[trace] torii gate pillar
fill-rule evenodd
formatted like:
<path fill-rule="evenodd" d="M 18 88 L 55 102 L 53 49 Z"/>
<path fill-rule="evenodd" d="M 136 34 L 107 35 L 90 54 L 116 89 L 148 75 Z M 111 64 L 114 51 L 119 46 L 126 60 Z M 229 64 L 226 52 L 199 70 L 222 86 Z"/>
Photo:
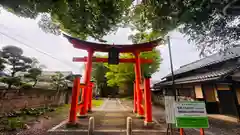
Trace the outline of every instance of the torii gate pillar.
<path fill-rule="evenodd" d="M 88 103 L 89 101 L 87 100 L 89 95 L 88 92 L 89 92 L 88 89 L 90 87 L 88 87 L 90 83 L 91 77 L 92 63 L 92 59 L 94 51 L 92 49 L 88 49 L 90 50 L 86 50 L 88 51 L 88 55 L 86 64 L 86 68 L 84 77 L 85 81 L 84 79 L 85 86 L 82 92 L 82 96 L 84 101 L 83 102 L 83 106 L 81 110 L 80 108 L 80 117 L 84 117 L 87 116 L 88 107 Z"/>
<path fill-rule="evenodd" d="M 69 124 L 74 125 L 76 124 L 77 114 L 77 110 L 78 106 L 77 108 L 79 94 L 80 86 L 80 81 L 81 75 L 75 75 L 74 82 L 73 81 L 72 95 L 71 104 L 69 118 Z"/>
<path fill-rule="evenodd" d="M 88 98 L 89 96 L 88 101 L 89 101 L 88 104 L 88 112 L 91 112 L 92 110 L 92 91 L 94 84 L 92 80 L 90 83 L 89 90 L 89 91 L 88 95 L 89 93 Z"/>
<path fill-rule="evenodd" d="M 140 88 L 141 80 L 141 68 L 140 55 L 139 57 L 140 53 L 141 52 L 136 52 L 134 53 L 135 57 L 135 81 L 136 81 L 135 88 L 137 96 L 137 105 L 138 117 L 144 117 L 144 110 L 142 105 L 143 99 L 142 101 L 143 97 L 142 92 Z"/>

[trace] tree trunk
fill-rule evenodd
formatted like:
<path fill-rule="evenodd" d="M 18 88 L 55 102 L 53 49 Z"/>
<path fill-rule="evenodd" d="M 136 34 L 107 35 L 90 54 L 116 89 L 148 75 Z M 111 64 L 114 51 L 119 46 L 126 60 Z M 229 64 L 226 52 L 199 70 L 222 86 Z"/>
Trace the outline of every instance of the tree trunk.
<path fill-rule="evenodd" d="M 3 99 L 6 95 L 7 91 L 5 90 L 3 90 L 1 94 L 1 99 Z"/>
<path fill-rule="evenodd" d="M 11 81 L 8 85 L 7 91 L 8 90 L 10 90 L 13 83 Z M 14 77 L 16 72 L 13 71 L 11 74 L 12 80 L 13 78 Z M 15 67 L 13 64 L 13 69 L 14 71 Z"/>
<path fill-rule="evenodd" d="M 5 98 L 5 97 L 7 93 L 7 91 L 9 91 L 11 88 L 12 84 L 10 84 L 12 83 L 8 84 L 7 90 L 2 90 L 4 91 L 1 93 L 1 98 Z"/>
<path fill-rule="evenodd" d="M 58 106 L 58 100 L 59 90 L 59 86 L 57 84 L 57 92 L 55 96 L 55 101 Z"/>
<path fill-rule="evenodd" d="M 9 83 L 7 89 L 8 90 L 10 90 L 12 85 L 12 83 Z"/>
<path fill-rule="evenodd" d="M 38 81 L 36 80 L 35 80 L 33 85 L 31 86 L 34 87 L 35 87 Z"/>

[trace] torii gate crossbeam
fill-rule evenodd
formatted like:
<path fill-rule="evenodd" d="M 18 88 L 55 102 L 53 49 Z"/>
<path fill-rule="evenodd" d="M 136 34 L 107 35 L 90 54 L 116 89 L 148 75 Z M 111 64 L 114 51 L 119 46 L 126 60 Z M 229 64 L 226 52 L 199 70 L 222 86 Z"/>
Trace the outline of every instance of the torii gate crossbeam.
<path fill-rule="evenodd" d="M 135 58 L 129 58 L 131 59 L 125 58 L 120 58 L 119 61 L 121 63 L 135 63 Z M 74 57 L 73 60 L 73 62 L 87 62 L 87 57 Z M 101 58 L 93 57 L 92 60 L 92 62 L 108 62 L 108 59 L 106 58 Z M 153 62 L 153 60 L 151 59 L 146 59 L 140 58 L 140 62 L 142 63 L 149 64 Z"/>

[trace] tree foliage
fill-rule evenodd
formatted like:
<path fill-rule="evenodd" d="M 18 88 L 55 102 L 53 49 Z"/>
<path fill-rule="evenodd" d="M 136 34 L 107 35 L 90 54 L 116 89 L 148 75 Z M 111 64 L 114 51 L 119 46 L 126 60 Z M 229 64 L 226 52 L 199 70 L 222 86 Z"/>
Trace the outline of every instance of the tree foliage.
<path fill-rule="evenodd" d="M 38 79 L 42 72 L 42 70 L 38 68 L 33 68 L 29 69 L 27 74 L 24 75 L 24 77 L 29 79 L 34 82 L 32 86 L 34 87 L 37 83 Z"/>
<path fill-rule="evenodd" d="M 68 88 L 67 87 L 67 82 L 64 76 L 61 72 L 56 72 L 56 74 L 52 75 L 51 78 L 51 86 L 58 91 L 57 92 L 57 93 L 61 90 Z"/>
<path fill-rule="evenodd" d="M 35 18 L 39 15 L 42 15 L 40 20 L 39 25 L 44 31 L 56 34 L 60 34 L 59 28 L 64 31 L 69 33 L 74 36 L 84 39 L 89 36 L 98 39 L 110 32 L 116 29 L 119 23 L 122 22 L 122 16 L 127 15 L 131 4 L 133 0 L 56 0 L 23 0 L 12 1 L 6 0 L 2 0 L 0 3 L 4 8 L 13 13 L 22 17 Z"/>
<path fill-rule="evenodd" d="M 134 66 L 133 64 L 125 63 L 120 63 L 117 65 L 109 65 L 106 63 L 107 64 L 103 64 L 108 68 L 108 71 L 106 72 L 107 84 L 112 87 L 116 86 L 120 86 L 125 83 L 128 83 L 130 81 L 132 83 L 134 79 Z M 134 57 L 130 54 L 121 54 L 120 58 L 132 58 Z"/>
<path fill-rule="evenodd" d="M 132 87 L 133 89 L 133 84 L 135 80 L 135 75 L 134 64 L 132 63 L 121 63 L 117 65 L 111 65 L 105 64 L 105 65 L 108 69 L 107 73 L 106 71 L 107 84 L 110 86 L 127 87 L 130 92 Z M 147 59 L 151 59 L 154 61 L 150 64 L 141 64 L 141 73 L 142 77 L 147 76 L 151 76 L 151 75 L 159 70 L 161 59 L 161 55 L 159 50 L 155 49 L 151 50 L 153 51 L 148 52 L 144 52 L 140 54 L 140 57 L 143 58 Z M 143 32 L 138 33 L 134 35 L 130 35 L 129 38 L 130 39 L 131 39 L 133 43 L 147 42 L 148 41 L 154 40 L 159 37 L 159 33 L 150 32 L 152 33 L 149 33 L 141 31 Z M 122 54 L 121 53 L 120 58 L 134 58 L 133 54 L 125 53 L 127 54 Z"/>
<path fill-rule="evenodd" d="M 111 86 L 121 86 L 125 84 L 128 84 L 133 85 L 135 79 L 135 75 L 134 64 L 130 63 L 121 63 L 117 65 L 111 65 L 105 64 L 105 65 L 108 69 L 105 76 L 106 76 L 108 85 Z M 140 57 L 143 58 L 152 59 L 153 61 L 153 63 L 149 64 L 141 64 L 141 70 L 142 76 L 147 76 L 151 75 L 157 71 L 158 71 L 160 64 L 160 53 L 157 49 L 152 50 L 154 51 L 141 53 Z M 131 54 L 123 54 L 119 57 L 122 58 L 133 58 L 135 57 Z"/>
<path fill-rule="evenodd" d="M 94 81 L 95 85 L 95 94 L 98 95 L 102 96 L 106 96 L 108 95 L 111 88 L 107 86 L 107 77 L 106 79 L 105 75 L 108 69 L 105 67 L 103 63 L 99 63 L 95 62 L 92 65 L 92 80 Z M 97 54 L 96 57 L 106 57 L 104 56 Z"/>
<path fill-rule="evenodd" d="M 190 41 L 194 41 L 199 49 L 201 50 L 201 54 L 207 54 L 211 52 L 215 49 L 222 49 L 233 45 L 239 41 L 240 34 L 239 27 L 239 16 L 228 16 L 223 14 L 222 11 L 223 7 L 227 4 L 224 0 L 216 4 L 209 0 L 180 0 L 176 1 L 162 0 L 158 1 L 152 0 L 143 0 L 140 4 L 136 6 L 131 14 L 131 20 L 130 20 L 133 25 L 132 27 L 136 29 L 140 32 L 151 29 L 155 33 L 160 33 L 155 36 L 163 35 L 161 36 L 165 36 L 168 32 L 180 27 L 180 31 L 185 34 L 190 36 Z M 227 1 L 229 2 L 233 0 Z"/>
<path fill-rule="evenodd" d="M 92 68 L 93 66 L 92 71 L 92 77 L 95 83 L 99 86 L 103 85 L 106 81 L 105 74 L 107 72 L 107 68 L 102 64 L 104 63 L 93 63 Z"/>
<path fill-rule="evenodd" d="M 45 68 L 46 68 L 46 66 L 41 64 L 39 64 L 39 62 L 36 58 L 32 58 L 31 68 L 28 70 L 26 74 L 24 74 L 24 77 L 28 79 L 31 79 L 29 80 L 33 82 L 32 88 L 33 86 L 34 88 L 37 83 L 39 78 L 42 73 L 42 69 Z"/>
<path fill-rule="evenodd" d="M 5 76 L 7 77 L 2 78 L 2 82 L 8 84 L 8 89 L 10 89 L 12 85 L 19 86 L 21 84 L 21 80 L 20 77 L 16 76 L 16 73 L 19 72 L 25 72 L 29 69 L 31 68 L 31 64 L 32 62 L 31 58 L 30 58 L 23 56 L 23 52 L 22 49 L 15 46 L 6 46 L 2 48 L 2 57 L 5 62 L 4 64 L 8 67 L 10 72 L 10 76 Z"/>
<path fill-rule="evenodd" d="M 2 58 L 0 58 L 0 71 L 3 71 L 5 68 L 5 64 L 4 66 L 5 60 Z"/>
<path fill-rule="evenodd" d="M 151 29 L 152 34 L 150 35 L 157 37 L 166 35 L 170 31 L 179 28 L 181 32 L 190 36 L 190 41 L 194 41 L 200 51 L 201 49 L 201 54 L 208 54 L 215 50 L 222 49 L 233 46 L 239 42 L 240 33 L 239 27 L 240 25 L 239 16 L 228 16 L 223 14 L 222 10 L 226 5 L 228 3 L 234 1 L 234 0 L 219 1 L 218 3 L 212 3 L 212 0 L 142 0 L 140 4 L 134 6 L 132 5 L 133 0 L 59 0 L 55 1 L 51 0 L 19 0 L 15 1 L 3 0 L 0 3 L 4 8 L 13 13 L 22 17 L 35 18 L 40 15 L 41 18 L 38 24 L 45 32 L 53 33 L 57 35 L 60 34 L 60 30 L 67 32 L 74 36 L 85 39 L 90 36 L 101 41 L 102 37 L 112 31 L 116 30 L 121 23 L 129 23 L 132 28 L 141 32 L 135 36 L 141 36 L 141 33 Z"/>

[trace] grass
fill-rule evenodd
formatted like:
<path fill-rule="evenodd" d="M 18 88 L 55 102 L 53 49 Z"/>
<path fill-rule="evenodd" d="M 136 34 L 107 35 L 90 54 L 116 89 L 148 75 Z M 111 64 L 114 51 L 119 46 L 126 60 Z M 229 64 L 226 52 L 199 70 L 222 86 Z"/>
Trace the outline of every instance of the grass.
<path fill-rule="evenodd" d="M 101 99 L 97 100 L 93 99 L 95 100 L 92 100 L 92 104 L 94 107 L 98 107 L 102 105 L 103 104 L 103 100 Z"/>
<path fill-rule="evenodd" d="M 66 110 L 67 108 L 67 111 L 70 107 L 70 104 L 65 104 L 59 107 L 57 107 L 55 111 L 57 112 L 61 112 L 60 113 Z"/>
<path fill-rule="evenodd" d="M 68 113 L 70 106 L 70 104 L 66 104 L 62 105 L 58 107 L 54 108 L 57 109 L 53 112 L 51 112 L 47 115 L 51 117 L 52 117 L 60 115 L 65 115 L 63 114 Z"/>
<path fill-rule="evenodd" d="M 0 120 L 0 127 L 3 127 L 1 128 L 0 129 L 0 131 L 12 131 L 24 128 L 24 124 L 28 122 L 34 121 L 38 118 L 36 116 L 22 115 L 23 116 L 13 117 L 9 118 L 5 117 L 1 119 Z"/>
<path fill-rule="evenodd" d="M 120 99 L 122 100 L 133 100 L 133 97 L 129 96 L 131 97 L 124 97 Z"/>

